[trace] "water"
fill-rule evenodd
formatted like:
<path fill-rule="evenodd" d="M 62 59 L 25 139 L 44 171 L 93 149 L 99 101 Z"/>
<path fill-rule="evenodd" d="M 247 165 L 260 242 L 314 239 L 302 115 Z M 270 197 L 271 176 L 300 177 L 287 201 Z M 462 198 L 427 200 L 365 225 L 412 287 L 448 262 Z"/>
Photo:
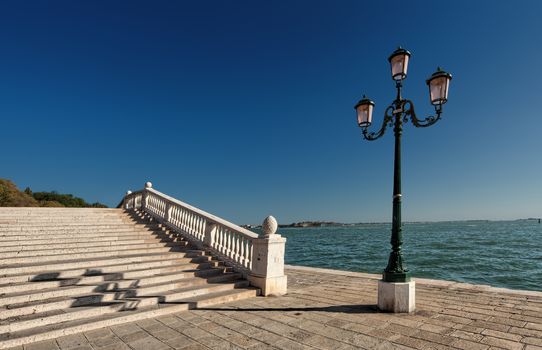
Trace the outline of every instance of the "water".
<path fill-rule="evenodd" d="M 421 223 L 407 223 L 403 225 L 403 251 L 407 267 L 415 277 L 449 280 L 517 289 L 534 290 L 542 291 L 542 225 L 534 220 L 520 220 L 516 221 L 480 221 Z M 361 224 L 352 226 L 347 226 L 308 228 L 281 228 L 278 232 L 287 238 L 285 262 L 289 264 L 373 273 L 381 273 L 387 262 L 390 246 L 391 224 Z"/>

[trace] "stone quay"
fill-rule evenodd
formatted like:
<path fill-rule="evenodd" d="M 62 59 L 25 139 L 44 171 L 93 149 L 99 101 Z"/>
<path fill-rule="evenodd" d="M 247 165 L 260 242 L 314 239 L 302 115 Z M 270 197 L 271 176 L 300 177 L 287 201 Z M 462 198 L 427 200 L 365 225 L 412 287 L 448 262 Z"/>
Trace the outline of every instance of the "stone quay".
<path fill-rule="evenodd" d="M 279 297 L 256 297 L 200 309 L 186 311 L 136 322 L 108 327 L 27 345 L 23 349 L 33 350 L 116 349 L 182 349 L 186 350 L 203 349 L 433 349 L 513 349 L 542 350 L 542 292 L 521 291 L 437 280 L 416 279 L 417 289 L 417 311 L 409 314 L 382 313 L 377 310 L 376 292 L 380 275 L 294 266 L 286 266 L 289 283 L 287 295 Z M 23 350 L 22 345 L 11 350 Z"/>

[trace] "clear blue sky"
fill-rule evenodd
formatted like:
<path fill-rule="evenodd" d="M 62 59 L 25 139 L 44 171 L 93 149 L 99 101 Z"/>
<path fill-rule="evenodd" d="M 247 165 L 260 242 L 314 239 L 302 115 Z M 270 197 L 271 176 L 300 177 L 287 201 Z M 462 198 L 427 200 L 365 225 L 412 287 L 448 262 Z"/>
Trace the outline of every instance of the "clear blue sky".
<path fill-rule="evenodd" d="M 284 223 L 304 220 L 389 221 L 391 216 L 393 141 L 391 132 L 378 142 L 364 142 L 355 121 L 353 106 L 364 92 L 376 101 L 375 121 L 381 120 L 385 106 L 395 97 L 386 57 L 400 44 L 413 52 L 404 96 L 415 101 L 418 114 L 431 113 L 425 79 L 440 65 L 454 75 L 442 121 L 428 129 L 405 128 L 403 147 L 403 216 L 405 220 L 506 219 L 542 216 L 542 125 L 540 73 L 542 58 L 542 2 L 538 1 L 286 1 L 3 1 L 0 5 L 0 61 L 1 177 L 15 181 L 19 187 L 73 193 L 89 200 L 116 206 L 126 189 L 139 189 L 149 179 L 157 189 L 237 223 L 257 223 L 271 213 Z"/>

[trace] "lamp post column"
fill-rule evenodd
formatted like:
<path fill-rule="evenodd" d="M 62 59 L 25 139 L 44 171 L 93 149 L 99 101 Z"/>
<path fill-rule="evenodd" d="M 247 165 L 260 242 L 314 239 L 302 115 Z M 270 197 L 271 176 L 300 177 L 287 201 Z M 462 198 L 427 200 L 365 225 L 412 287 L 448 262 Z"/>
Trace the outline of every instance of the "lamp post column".
<path fill-rule="evenodd" d="M 383 275 L 383 280 L 387 282 L 408 282 L 410 279 L 409 273 L 405 269 L 403 265 L 403 261 L 401 249 L 403 243 L 402 238 L 401 205 L 402 205 L 401 182 L 401 147 L 402 125 L 402 117 L 400 112 L 396 117 L 394 126 L 395 142 L 394 165 L 393 205 L 392 214 L 392 231 L 390 243 L 392 247 L 389 258 L 388 264 Z"/>
<path fill-rule="evenodd" d="M 383 273 L 383 280 L 386 282 L 410 282 L 410 275 L 403 265 L 403 260 L 401 248 L 403 243 L 402 238 L 402 227 L 401 210 L 402 202 L 401 179 L 401 140 L 403 128 L 403 117 L 404 113 L 401 95 L 401 89 L 402 85 L 400 81 L 396 83 L 397 91 L 397 97 L 394 103 L 395 108 L 394 115 L 395 120 L 394 125 L 395 147 L 394 152 L 394 176 L 393 195 L 392 218 L 392 232 L 390 242 L 392 249 L 389 257 L 388 264 Z"/>
<path fill-rule="evenodd" d="M 380 310 L 395 312 L 413 312 L 415 309 L 415 282 L 410 280 L 410 273 L 404 268 L 401 248 L 402 244 L 401 211 L 402 198 L 401 189 L 401 143 L 403 116 L 400 103 L 398 101 L 396 105 L 394 128 L 395 139 L 394 162 L 394 176 L 393 197 L 391 245 L 392 249 L 389 256 L 388 264 L 383 273 L 383 277 L 378 284 L 378 306 Z"/>

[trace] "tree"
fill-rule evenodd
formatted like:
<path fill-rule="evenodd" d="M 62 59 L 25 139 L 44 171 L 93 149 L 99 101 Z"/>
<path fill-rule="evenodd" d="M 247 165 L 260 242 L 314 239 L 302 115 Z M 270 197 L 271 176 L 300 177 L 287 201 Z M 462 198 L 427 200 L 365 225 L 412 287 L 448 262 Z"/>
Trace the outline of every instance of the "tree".
<path fill-rule="evenodd" d="M 20 191 L 17 187 L 12 181 L 5 179 L 0 179 L 0 207 L 36 207 L 40 204 L 32 197 L 25 193 Z"/>
<path fill-rule="evenodd" d="M 81 198 L 73 196 L 72 194 L 61 194 L 56 191 L 46 192 L 34 192 L 27 186 L 24 191 L 20 191 L 12 181 L 5 179 L 0 179 L 0 207 L 9 207 L 7 206 L 19 207 L 84 207 L 107 208 L 107 206 L 98 202 L 90 204 Z"/>

